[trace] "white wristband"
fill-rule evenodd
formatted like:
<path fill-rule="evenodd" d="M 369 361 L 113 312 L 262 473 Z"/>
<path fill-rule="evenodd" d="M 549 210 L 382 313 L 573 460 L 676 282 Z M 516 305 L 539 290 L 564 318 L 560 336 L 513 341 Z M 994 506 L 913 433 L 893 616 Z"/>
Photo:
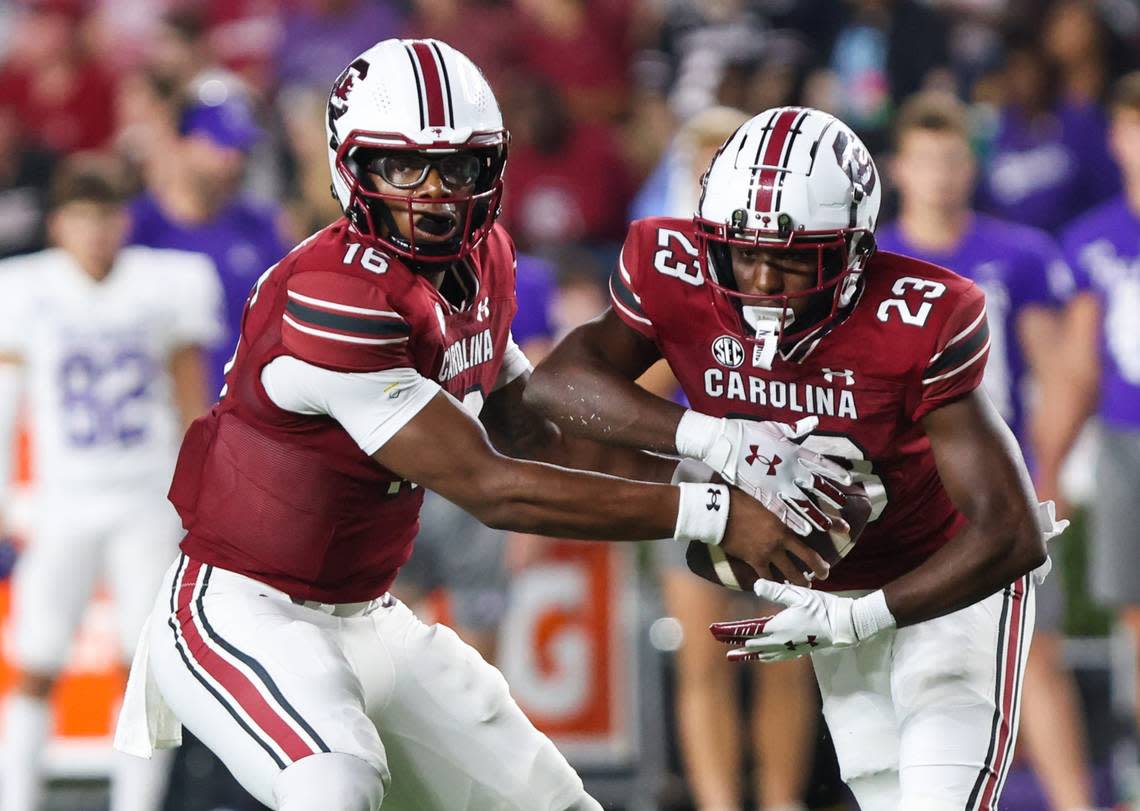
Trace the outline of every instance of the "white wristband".
<path fill-rule="evenodd" d="M 678 485 L 680 492 L 679 503 L 674 534 L 674 540 L 687 542 L 695 540 L 712 545 L 719 545 L 723 539 L 727 523 L 730 506 L 729 488 L 724 485 L 701 483 L 682 483 Z"/>
<path fill-rule="evenodd" d="M 675 442 L 677 453 L 682 456 L 701 460 L 726 477 L 730 482 L 734 480 L 734 471 L 726 471 L 727 463 L 734 458 L 735 452 L 729 430 L 730 426 L 728 420 L 721 418 L 716 418 L 688 409 L 682 417 L 676 429 Z"/>
<path fill-rule="evenodd" d="M 857 640 L 861 641 L 882 631 L 896 626 L 896 621 L 885 601 L 885 593 L 880 589 L 863 597 L 856 599 L 852 608 L 852 619 Z"/>

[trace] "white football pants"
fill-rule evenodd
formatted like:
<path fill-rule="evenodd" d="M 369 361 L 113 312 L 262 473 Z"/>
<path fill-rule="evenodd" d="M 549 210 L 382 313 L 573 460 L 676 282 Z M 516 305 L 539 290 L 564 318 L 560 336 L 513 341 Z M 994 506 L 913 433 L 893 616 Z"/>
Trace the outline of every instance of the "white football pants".
<path fill-rule="evenodd" d="M 252 579 L 181 556 L 167 574 L 149 622 L 149 664 L 136 657 L 135 668 L 148 668 L 163 698 L 180 721 L 220 757 L 242 785 L 261 802 L 272 808 L 295 808 L 274 792 L 276 778 L 289 766 L 312 755 L 331 752 L 354 756 L 374 770 L 384 810 L 447 811 L 600 811 L 600 806 L 585 794 L 581 780 L 549 740 L 535 729 L 510 696 L 503 676 L 445 626 L 422 624 L 405 605 L 390 597 L 350 605 L 297 604 L 284 593 Z M 314 758 L 314 772 L 321 763 L 337 764 L 338 758 Z M 345 793 L 358 797 L 367 794 L 354 787 Z M 356 811 L 355 805 L 323 811 Z M 341 779 L 343 768 L 329 779 Z"/>
<path fill-rule="evenodd" d="M 1029 576 L 967 608 L 927 622 L 883 632 L 851 648 L 826 650 L 811 655 L 823 698 L 823 712 L 835 745 L 842 777 L 854 793 L 862 811 L 995 811 L 1012 756 L 1018 728 L 1022 679 L 1034 623 L 1034 587 Z"/>

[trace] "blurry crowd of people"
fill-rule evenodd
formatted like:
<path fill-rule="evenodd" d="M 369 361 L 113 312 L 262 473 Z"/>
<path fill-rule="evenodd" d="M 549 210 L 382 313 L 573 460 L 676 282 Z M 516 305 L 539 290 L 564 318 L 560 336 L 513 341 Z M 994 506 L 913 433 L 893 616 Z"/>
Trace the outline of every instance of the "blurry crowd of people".
<path fill-rule="evenodd" d="M 37 250 L 45 244 L 45 204 L 54 164 L 71 153 L 96 149 L 114 155 L 135 186 L 130 242 L 151 247 L 202 251 L 212 258 L 222 283 L 229 336 L 218 344 L 210 366 L 217 391 L 248 289 L 288 248 L 341 214 L 329 191 L 324 106 L 336 72 L 366 47 L 388 36 L 435 36 L 466 52 L 491 80 L 511 133 L 503 221 L 520 247 L 518 342 L 535 362 L 558 337 L 605 306 L 604 284 L 630 218 L 655 215 L 689 216 L 698 198 L 700 176 L 718 145 L 747 117 L 774 105 L 800 103 L 834 112 L 861 134 L 891 182 L 884 221 L 897 218 L 890 244 L 968 272 L 960 244 L 991 240 L 966 213 L 975 210 L 1067 240 L 1069 264 L 1081 263 L 1087 240 L 1067 225 L 1122 192 L 1120 149 L 1109 149 L 1109 90 L 1140 61 L 1140 3 L 1133 0 L 320 0 L 20 0 L 0 10 L 0 258 Z M 705 584 L 675 576 L 677 561 L 661 561 L 666 606 L 692 634 L 678 657 L 678 717 L 694 801 L 702 811 L 741 809 L 738 720 L 715 712 L 735 676 L 697 630 L 734 610 Z M 442 504 L 428 505 L 420 551 L 400 585 L 411 595 L 464 580 L 454 596 L 454 619 L 482 652 L 493 657 L 495 627 L 504 609 L 504 565 L 525 566 L 541 542 L 484 530 Z M 812 733 L 805 666 L 757 677 L 757 808 L 799 809 Z M 1056 701 L 1026 699 L 1026 733 L 1058 810 L 1093 808 L 1071 685 L 1062 675 L 1053 621 L 1044 623 L 1042 694 L 1062 697 Z M 1104 274 L 1077 268 L 1076 282 L 1048 276 L 1054 250 L 1046 237 L 1026 273 L 1040 275 L 1015 331 L 1023 345 L 1016 372 L 1028 378 L 1046 371 L 1051 337 L 1063 328 L 1032 309 L 1060 313 L 1071 298 L 1070 333 L 1090 317 L 1093 343 L 1105 314 L 1087 302 Z M 438 565 L 457 534 L 480 538 L 451 566 Z M 675 394 L 667 369 L 657 369 L 645 383 L 666 397 Z M 1056 498 L 1057 458 L 1046 457 L 1042 489 Z M 960 230 L 938 217 L 949 210 L 962 217 Z M 1022 248 L 1038 238 L 1002 233 Z M 777 735 L 790 725 L 803 728 L 800 736 Z M 1137 560 L 1134 528 L 1128 553 Z"/>
<path fill-rule="evenodd" d="M 557 260 L 564 253 L 604 277 L 634 203 L 662 184 L 676 157 L 675 134 L 693 116 L 718 104 L 751 113 L 778 104 L 801 103 L 833 112 L 854 126 L 879 155 L 890 150 L 890 125 L 901 102 L 920 88 L 940 88 L 971 102 L 972 138 L 983 163 L 978 202 L 993 213 L 1053 231 L 1117 189 L 1117 175 L 1104 147 L 1103 99 L 1112 78 L 1126 71 L 1140 47 L 1140 11 L 1134 1 L 932 0 L 488 0 L 162 0 L 19 0 L 0 15 L 0 203 L 0 256 L 29 251 L 42 244 L 42 200 L 53 159 L 76 150 L 112 149 L 130 165 L 167 215 L 205 223 L 232 195 L 237 177 L 263 208 L 250 214 L 259 228 L 276 229 L 281 241 L 272 249 L 241 251 L 251 267 L 339 215 L 327 189 L 326 146 L 320 116 L 332 74 L 368 44 L 388 36 L 435 36 L 468 53 L 487 73 L 503 105 L 512 136 L 504 219 L 521 248 Z M 160 189 L 209 184 L 200 194 Z M 238 258 L 233 273 L 253 274 Z M 196 205 L 180 198 L 213 197 Z"/>

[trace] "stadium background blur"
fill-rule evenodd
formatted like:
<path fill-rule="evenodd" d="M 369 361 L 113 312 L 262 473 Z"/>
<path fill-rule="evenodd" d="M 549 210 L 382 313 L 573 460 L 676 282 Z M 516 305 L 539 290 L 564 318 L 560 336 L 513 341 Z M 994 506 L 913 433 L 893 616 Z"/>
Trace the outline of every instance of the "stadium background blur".
<path fill-rule="evenodd" d="M 1115 191 L 1118 181 L 1104 151 L 1103 98 L 1113 79 L 1136 67 L 1140 48 L 1140 5 L 1134 0 L 926 0 L 97 0 L 32 0 L 0 3 L 0 257 L 43 248 L 43 206 L 52 168 L 62 155 L 92 149 L 115 153 L 145 195 L 166 184 L 195 184 L 198 165 L 183 147 L 192 128 L 206 133 L 220 151 L 199 161 L 224 160 L 242 187 L 204 217 L 228 221 L 197 244 L 213 256 L 226 289 L 231 334 L 215 358 L 229 354 L 246 290 L 275 256 L 340 214 L 329 192 L 323 109 L 332 79 L 355 55 L 386 36 L 433 36 L 467 53 L 490 77 L 512 135 L 503 220 L 528 259 L 520 263 L 520 342 L 536 360 L 558 336 L 606 306 L 604 284 L 631 216 L 672 211 L 688 199 L 675 170 L 686 147 L 675 138 L 686 121 L 718 104 L 753 113 L 778 104 L 801 103 L 834 112 L 861 132 L 889 182 L 892 115 L 907 97 L 924 88 L 953 93 L 968 103 L 982 174 L 978 206 L 1055 231 Z M 503 668 L 521 704 L 560 744 L 607 807 L 687 809 L 670 699 L 679 626 L 665 617 L 651 561 L 643 551 L 524 538 L 491 537 L 481 558 L 451 567 L 417 565 L 396 587 L 425 611 L 452 618 Z M 1136 766 L 1129 641 L 1112 635 L 1109 614 L 1087 597 L 1083 521 L 1053 551 L 1066 585 L 1066 656 L 1078 674 L 1097 783 L 1104 797 L 1113 778 Z M 106 714 L 120 687 L 105 603 L 92 605 L 56 702 L 60 718 L 49 769 L 55 778 L 50 808 L 71 811 L 105 808 Z M 1018 94 L 1014 56 L 1028 53 L 1055 111 L 1077 111 L 1088 125 L 1078 139 L 1047 132 L 1039 148 L 1011 156 L 1003 150 L 1003 110 Z M 179 755 L 166 809 L 252 809 L 204 752 L 191 746 Z M 808 800 L 811 808 L 842 808 L 843 798 L 825 733 L 820 733 Z M 1020 762 L 1009 782 L 1002 808 L 1029 811 L 1048 808 L 1026 764 Z M 1090 474 L 1087 455 L 1071 463 L 1068 497 L 1077 505 L 1088 495 Z M 449 557 L 448 540 L 463 544 L 461 523 L 424 545 L 423 561 Z M 34 461 L 22 457 L 18 472 L 24 488 L 34 484 Z M 18 507 L 8 528 L 20 539 Z M 882 222 L 890 220 L 895 203 L 889 194 Z M 651 383 L 669 395 L 667 375 Z M 1055 186 L 1069 169 L 1073 187 Z M 481 571 L 474 587 L 464 572 Z"/>

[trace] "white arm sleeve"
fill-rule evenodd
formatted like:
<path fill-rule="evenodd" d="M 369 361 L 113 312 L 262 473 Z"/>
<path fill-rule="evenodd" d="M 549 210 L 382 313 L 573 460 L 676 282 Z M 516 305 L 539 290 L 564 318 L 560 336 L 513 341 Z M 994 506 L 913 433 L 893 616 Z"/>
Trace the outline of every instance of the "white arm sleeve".
<path fill-rule="evenodd" d="M 534 371 L 528 359 L 513 339 L 513 335 L 508 335 L 508 340 L 504 352 L 502 365 L 498 376 L 493 387 L 492 391 L 498 390 L 512 382 L 524 373 Z"/>
<path fill-rule="evenodd" d="M 372 455 L 411 420 L 440 390 L 439 385 L 410 368 L 398 368 L 376 372 L 356 373 L 338 372 L 322 368 L 290 356 L 280 356 L 265 366 L 261 373 L 261 381 L 271 400 L 281 409 L 302 414 L 321 414 L 331 416 L 341 425 L 366 454 Z"/>

